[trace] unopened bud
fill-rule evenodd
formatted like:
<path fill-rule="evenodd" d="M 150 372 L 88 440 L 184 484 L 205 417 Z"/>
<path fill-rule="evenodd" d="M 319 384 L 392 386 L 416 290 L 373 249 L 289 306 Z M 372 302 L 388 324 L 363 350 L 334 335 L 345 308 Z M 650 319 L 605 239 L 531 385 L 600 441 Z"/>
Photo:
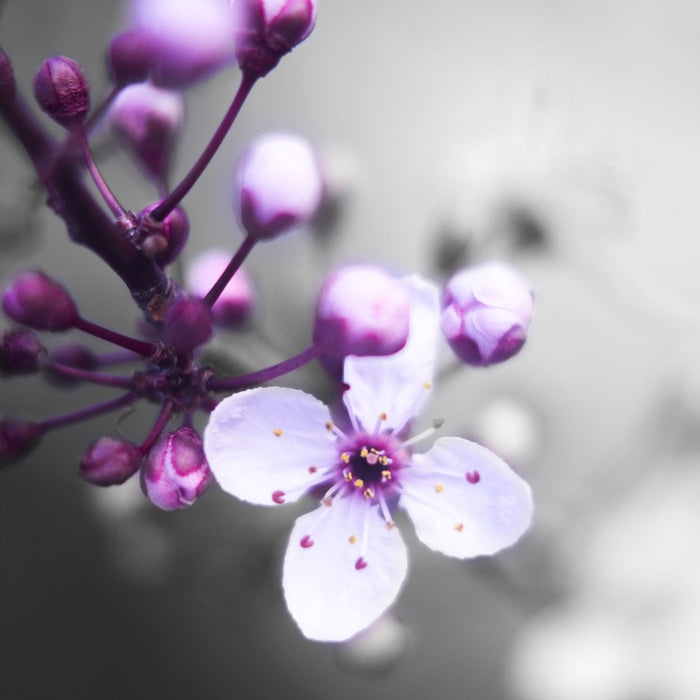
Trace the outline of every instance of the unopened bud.
<path fill-rule="evenodd" d="M 258 139 L 249 147 L 240 160 L 237 172 L 234 197 L 234 208 L 244 230 L 249 236 L 259 239 L 269 239 L 308 223 L 318 208 L 323 190 L 323 181 L 319 166 L 312 148 L 308 142 L 300 137 L 287 134 L 268 134 Z"/>
<path fill-rule="evenodd" d="M 19 374 L 26 374 L 34 372 L 39 368 L 41 359 L 45 356 L 46 350 L 35 335 L 29 331 L 18 329 L 14 329 L 5 332 L 0 339 L 0 374 L 8 375 Z"/>
<path fill-rule="evenodd" d="M 0 47 L 0 100 L 7 102 L 11 102 L 15 99 L 16 91 L 16 85 L 12 65 L 10 60 L 6 53 Z"/>
<path fill-rule="evenodd" d="M 162 222 L 154 220 L 149 214 L 157 205 L 155 204 L 148 207 L 138 214 L 139 226 L 137 235 L 138 243 L 146 256 L 153 259 L 163 268 L 175 261 L 185 247 L 189 233 L 189 222 L 185 213 L 181 208 L 177 207 L 166 216 Z"/>
<path fill-rule="evenodd" d="M 43 432 L 41 424 L 18 420 L 2 420 L 0 423 L 0 465 L 5 464 L 20 458 L 36 446 Z"/>
<path fill-rule="evenodd" d="M 513 267 L 504 263 L 489 263 L 461 270 L 446 283 L 441 323 L 444 334 L 456 355 L 468 365 L 486 366 L 505 361 L 516 354 L 525 343 L 533 309 L 533 294 L 529 285 Z"/>
<path fill-rule="evenodd" d="M 108 48 L 107 61 L 112 78 L 117 87 L 145 81 L 153 64 L 155 59 L 153 42 L 147 32 L 136 29 L 123 32 L 113 37 Z"/>
<path fill-rule="evenodd" d="M 164 323 L 164 330 L 165 336 L 170 343 L 177 351 L 186 353 L 191 352 L 208 341 L 213 334 L 211 309 L 200 300 L 188 297 L 182 297 L 173 302 L 167 312 Z"/>
<path fill-rule="evenodd" d="M 22 273 L 6 289 L 2 298 L 2 307 L 7 316 L 18 322 L 38 330 L 59 331 L 71 328 L 78 317 L 77 309 L 71 297 L 63 287 L 40 271 Z"/>
<path fill-rule="evenodd" d="M 169 171 L 176 138 L 182 126 L 184 115 L 184 104 L 182 95 L 178 92 L 157 87 L 149 83 L 139 83 L 124 88 L 116 98 L 109 112 L 109 122 L 112 130 L 126 145 L 145 171 L 147 175 L 157 180 L 163 180 Z"/>
<path fill-rule="evenodd" d="M 123 483 L 138 470 L 143 459 L 143 454 L 136 444 L 106 436 L 90 444 L 81 459 L 79 467 L 80 476 L 87 481 L 97 486 L 109 486 Z"/>
<path fill-rule="evenodd" d="M 87 115 L 90 105 L 90 95 L 89 86 L 81 68 L 76 62 L 66 56 L 56 56 L 44 61 L 35 75 L 34 80 L 34 94 L 41 109 L 53 119 L 67 129 L 83 123 Z"/>
<path fill-rule="evenodd" d="M 150 77 L 153 82 L 163 87 L 184 88 L 208 76 L 218 69 L 235 62 L 233 39 L 233 22 L 229 0 L 136 0 L 132 4 L 132 19 L 134 28 L 148 35 L 152 46 L 154 59 L 150 68 Z"/>
<path fill-rule="evenodd" d="M 212 307 L 213 318 L 216 323 L 226 326 L 237 326 L 244 322 L 249 316 L 254 303 L 254 290 L 249 277 L 243 268 L 239 268 L 224 289 Z M 228 265 L 232 257 L 230 253 L 220 249 L 210 249 L 205 251 L 192 261 L 186 272 L 187 288 L 195 297 L 204 298 Z"/>
<path fill-rule="evenodd" d="M 312 31 L 316 18 L 316 0 L 233 0 L 237 60 L 241 67 L 263 76 L 276 66 L 281 57 L 306 38 Z"/>
<path fill-rule="evenodd" d="M 325 353 L 338 357 L 350 355 L 386 355 L 395 353 L 405 345 L 409 330 L 410 295 L 403 283 L 381 268 L 368 265 L 350 265 L 337 270 L 328 277 L 321 288 L 317 305 L 313 337 L 315 345 Z"/>
<path fill-rule="evenodd" d="M 213 482 L 213 475 L 205 458 L 202 439 L 194 430 L 188 427 L 184 427 L 161 437 L 150 450 L 144 462 L 141 472 L 141 485 L 144 492 L 153 503 L 164 510 L 174 510 L 192 505 L 197 499 Z"/>

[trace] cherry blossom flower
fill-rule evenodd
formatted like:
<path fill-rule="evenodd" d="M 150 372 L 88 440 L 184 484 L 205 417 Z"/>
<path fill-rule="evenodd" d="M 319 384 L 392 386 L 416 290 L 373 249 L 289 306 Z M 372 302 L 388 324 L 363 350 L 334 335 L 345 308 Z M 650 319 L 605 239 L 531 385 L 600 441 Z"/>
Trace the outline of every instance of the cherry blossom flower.
<path fill-rule="evenodd" d="M 408 427 L 428 399 L 436 357 L 440 310 L 435 286 L 414 277 L 405 281 L 412 297 L 409 338 L 402 351 L 386 357 L 347 357 L 344 366 L 344 381 L 349 387 L 343 396 L 348 425 L 345 431 L 335 424 L 328 408 L 314 397 L 296 389 L 276 387 L 256 388 L 225 398 L 213 412 L 204 434 L 204 449 L 212 471 L 224 490 L 248 502 L 272 506 L 296 501 L 305 494 L 321 495 L 319 508 L 296 519 L 284 559 L 283 586 L 288 609 L 306 637 L 321 641 L 345 641 L 370 625 L 393 603 L 400 591 L 408 569 L 407 549 L 393 521 L 397 506 L 408 512 L 418 537 L 429 547 L 452 557 L 463 558 L 493 554 L 517 541 L 530 524 L 532 504 L 529 486 L 493 453 L 478 444 L 456 437 L 439 438 L 428 452 L 414 455 L 412 445 L 426 434 L 408 438 Z"/>

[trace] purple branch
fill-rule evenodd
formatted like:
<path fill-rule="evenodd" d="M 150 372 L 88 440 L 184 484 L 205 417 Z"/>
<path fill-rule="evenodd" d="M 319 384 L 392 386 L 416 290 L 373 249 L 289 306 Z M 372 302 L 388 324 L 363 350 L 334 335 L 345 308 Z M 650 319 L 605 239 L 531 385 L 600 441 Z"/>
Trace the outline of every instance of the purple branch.
<path fill-rule="evenodd" d="M 126 406 L 137 400 L 137 395 L 133 392 L 130 392 L 118 398 L 98 404 L 67 414 L 43 421 L 39 424 L 44 431 L 47 431 L 92 418 L 105 413 L 113 411 Z"/>
<path fill-rule="evenodd" d="M 146 454 L 150 449 L 158 438 L 165 427 L 171 415 L 173 408 L 173 403 L 168 401 L 164 404 L 154 425 L 145 440 L 139 448 L 142 454 Z"/>
<path fill-rule="evenodd" d="M 45 368 L 49 371 L 66 378 L 84 381 L 99 384 L 123 388 L 133 388 L 133 381 L 130 377 L 126 377 L 117 375 L 110 375 L 74 367 L 54 362 L 47 362 Z"/>
<path fill-rule="evenodd" d="M 204 298 L 203 302 L 211 308 L 223 291 L 235 273 L 240 267 L 256 243 L 257 239 L 247 236 L 244 240 L 219 278 Z"/>
<path fill-rule="evenodd" d="M 156 345 L 142 341 L 123 335 L 82 318 L 79 316 L 73 325 L 77 329 L 125 348 L 146 357 L 151 357 L 157 349 Z"/>
<path fill-rule="evenodd" d="M 243 388 L 256 385 L 277 378 L 293 371 L 306 364 L 319 356 L 321 352 L 316 346 L 312 345 L 297 355 L 267 368 L 248 374 L 236 377 L 219 379 L 211 378 L 207 383 L 207 389 L 214 391 L 223 391 Z"/>

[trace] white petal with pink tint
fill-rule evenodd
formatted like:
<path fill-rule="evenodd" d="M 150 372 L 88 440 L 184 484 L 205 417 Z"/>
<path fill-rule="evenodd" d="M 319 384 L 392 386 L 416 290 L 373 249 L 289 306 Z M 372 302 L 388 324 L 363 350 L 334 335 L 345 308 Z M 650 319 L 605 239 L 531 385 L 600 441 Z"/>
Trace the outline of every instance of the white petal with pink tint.
<path fill-rule="evenodd" d="M 336 462 L 338 457 L 333 435 L 327 428 L 330 417 L 327 407 L 312 396 L 292 388 L 266 387 L 240 392 L 222 400 L 212 413 L 204 434 L 204 450 L 212 472 L 223 489 L 243 500 L 265 505 L 297 500 L 305 491 L 320 480 L 323 470 Z"/>
<path fill-rule="evenodd" d="M 401 483 L 404 493 L 399 504 L 406 509 L 414 524 L 417 536 L 427 546 L 446 555 L 463 558 L 492 554 L 515 543 L 530 525 L 532 514 L 532 500 L 529 486 L 496 455 L 478 444 L 456 437 L 440 438 L 427 453 L 413 456 L 412 467 L 402 473 Z"/>
<path fill-rule="evenodd" d="M 399 428 L 418 414 L 428 397 L 433 378 L 436 359 L 440 314 L 437 286 L 416 276 L 404 278 L 411 295 L 410 326 L 408 339 L 404 348 L 395 354 L 383 357 L 349 357 L 345 359 L 343 379 L 351 387 L 346 396 L 354 412 L 366 430 L 372 430 L 381 412 L 387 414 L 386 428 Z"/>
<path fill-rule="evenodd" d="M 298 518 L 291 534 L 284 562 L 283 585 L 289 611 L 306 637 L 319 641 L 343 641 L 355 635 L 377 619 L 396 599 L 406 575 L 408 564 L 406 547 L 396 528 L 388 529 L 377 506 L 371 506 L 361 497 L 335 498 L 331 506 L 324 506 Z"/>

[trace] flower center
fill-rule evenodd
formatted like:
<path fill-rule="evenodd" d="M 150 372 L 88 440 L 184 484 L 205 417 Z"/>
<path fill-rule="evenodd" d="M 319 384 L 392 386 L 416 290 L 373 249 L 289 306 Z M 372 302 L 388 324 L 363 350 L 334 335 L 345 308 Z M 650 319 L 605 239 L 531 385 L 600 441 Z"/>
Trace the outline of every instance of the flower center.
<path fill-rule="evenodd" d="M 376 437 L 363 441 L 363 436 L 357 436 L 357 441 L 355 445 L 342 451 L 340 455 L 340 462 L 338 466 L 343 479 L 349 488 L 359 490 L 366 499 L 374 499 L 380 490 L 384 491 L 391 489 L 396 475 L 402 466 L 402 462 L 393 449 L 389 441 Z"/>

